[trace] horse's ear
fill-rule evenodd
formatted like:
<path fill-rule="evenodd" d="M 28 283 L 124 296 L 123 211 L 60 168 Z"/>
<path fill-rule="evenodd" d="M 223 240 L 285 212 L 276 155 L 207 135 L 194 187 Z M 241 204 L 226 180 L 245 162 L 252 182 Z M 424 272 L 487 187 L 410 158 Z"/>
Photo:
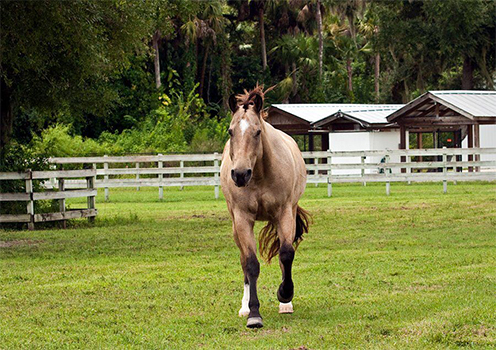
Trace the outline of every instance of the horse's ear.
<path fill-rule="evenodd" d="M 229 98 L 229 106 L 232 112 L 235 113 L 237 111 L 238 107 L 237 100 L 235 94 L 231 94 Z"/>
<path fill-rule="evenodd" d="M 263 100 L 261 96 L 257 94 L 254 97 L 255 109 L 257 113 L 260 113 L 263 107 Z"/>

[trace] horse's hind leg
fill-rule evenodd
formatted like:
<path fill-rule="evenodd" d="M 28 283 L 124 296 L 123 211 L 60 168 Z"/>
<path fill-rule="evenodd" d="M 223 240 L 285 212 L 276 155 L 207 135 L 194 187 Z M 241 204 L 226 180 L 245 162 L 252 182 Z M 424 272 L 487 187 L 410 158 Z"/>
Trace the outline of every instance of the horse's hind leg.
<path fill-rule="evenodd" d="M 280 301 L 279 309 L 279 313 L 293 313 L 293 306 L 291 302 L 294 294 L 294 286 L 292 278 L 292 265 L 294 258 L 295 251 L 292 244 L 295 236 L 295 222 L 292 209 L 287 209 L 279 221 L 278 228 L 278 232 L 280 244 L 279 256 L 279 260 L 282 273 L 282 282 L 279 287 L 277 293 L 278 300 Z"/>
<path fill-rule="evenodd" d="M 260 305 L 257 294 L 257 281 L 260 270 L 260 265 L 256 256 L 256 243 L 253 232 L 254 218 L 253 220 L 234 216 L 234 232 L 235 240 L 240 250 L 241 256 L 241 262 L 245 276 L 245 288 L 244 299 L 247 295 L 249 312 L 248 314 L 247 327 L 252 328 L 259 328 L 263 326 L 262 318 L 259 312 Z M 244 301 L 243 299 L 240 314 L 243 309 L 244 312 Z M 246 284 L 248 281 L 248 287 Z"/>

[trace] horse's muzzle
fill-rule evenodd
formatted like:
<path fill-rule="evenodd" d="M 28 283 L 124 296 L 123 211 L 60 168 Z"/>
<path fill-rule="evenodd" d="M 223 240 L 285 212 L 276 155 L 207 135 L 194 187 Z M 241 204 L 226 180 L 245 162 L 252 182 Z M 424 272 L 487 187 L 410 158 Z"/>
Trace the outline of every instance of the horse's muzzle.
<path fill-rule="evenodd" d="M 247 185 L 250 180 L 252 176 L 252 170 L 250 169 L 244 169 L 242 170 L 234 169 L 232 170 L 231 171 L 231 177 L 235 183 L 237 187 L 243 187 Z"/>

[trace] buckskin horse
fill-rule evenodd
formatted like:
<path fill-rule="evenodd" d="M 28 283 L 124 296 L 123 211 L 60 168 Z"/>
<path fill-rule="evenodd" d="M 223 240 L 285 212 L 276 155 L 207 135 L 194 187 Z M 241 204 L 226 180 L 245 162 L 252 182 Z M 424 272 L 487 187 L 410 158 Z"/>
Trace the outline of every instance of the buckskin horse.
<path fill-rule="evenodd" d="M 256 242 L 253 230 L 256 220 L 268 222 L 259 234 L 259 248 L 261 256 L 269 261 L 278 254 L 282 276 L 282 281 L 276 293 L 279 301 L 279 313 L 293 313 L 292 301 L 294 292 L 291 269 L 296 248 L 301 241 L 303 233 L 308 232 L 310 215 L 297 204 L 305 189 L 306 183 L 306 167 L 300 151 L 295 141 L 288 135 L 265 122 L 263 109 L 264 97 L 263 86 L 258 85 L 252 90 L 240 95 L 230 95 L 229 104 L 232 114 L 232 119 L 229 130 L 230 137 L 225 146 L 222 158 L 220 179 L 222 188 L 232 220 L 234 240 L 240 251 L 240 259 L 244 274 L 244 291 L 239 316 L 248 316 L 247 327 L 252 328 L 264 327 L 259 310 L 260 304 L 257 295 L 257 280 L 261 269 L 256 253 Z"/>

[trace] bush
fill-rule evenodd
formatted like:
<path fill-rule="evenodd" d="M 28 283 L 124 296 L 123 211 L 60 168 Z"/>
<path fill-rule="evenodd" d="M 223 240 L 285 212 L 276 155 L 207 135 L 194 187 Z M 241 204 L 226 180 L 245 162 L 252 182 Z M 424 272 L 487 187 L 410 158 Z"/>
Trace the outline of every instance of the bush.
<path fill-rule="evenodd" d="M 0 172 L 22 172 L 28 169 L 35 171 L 40 171 L 49 170 L 48 158 L 46 154 L 37 151 L 31 148 L 25 147 L 15 142 L 12 142 L 2 150 L 0 156 Z M 20 193 L 25 192 L 25 180 L 6 180 L 0 182 L 0 193 Z M 0 214 L 26 214 L 26 202 L 2 202 L 0 209 Z M 35 212 L 38 213 L 49 212 L 58 207 L 57 201 L 36 201 L 35 204 L 36 205 Z M 33 180 L 33 188 L 35 192 L 40 192 L 44 190 L 41 180 Z M 20 225 L 14 224 L 8 226 L 16 227 Z"/>
<path fill-rule="evenodd" d="M 50 127 L 42 132 L 40 137 L 34 135 L 31 145 L 32 151 L 38 154 L 43 154 L 49 157 L 67 157 L 86 156 L 101 155 L 105 154 L 105 148 L 96 141 L 92 139 L 83 139 L 80 135 L 71 136 L 71 125 L 56 124 L 55 126 Z"/>

